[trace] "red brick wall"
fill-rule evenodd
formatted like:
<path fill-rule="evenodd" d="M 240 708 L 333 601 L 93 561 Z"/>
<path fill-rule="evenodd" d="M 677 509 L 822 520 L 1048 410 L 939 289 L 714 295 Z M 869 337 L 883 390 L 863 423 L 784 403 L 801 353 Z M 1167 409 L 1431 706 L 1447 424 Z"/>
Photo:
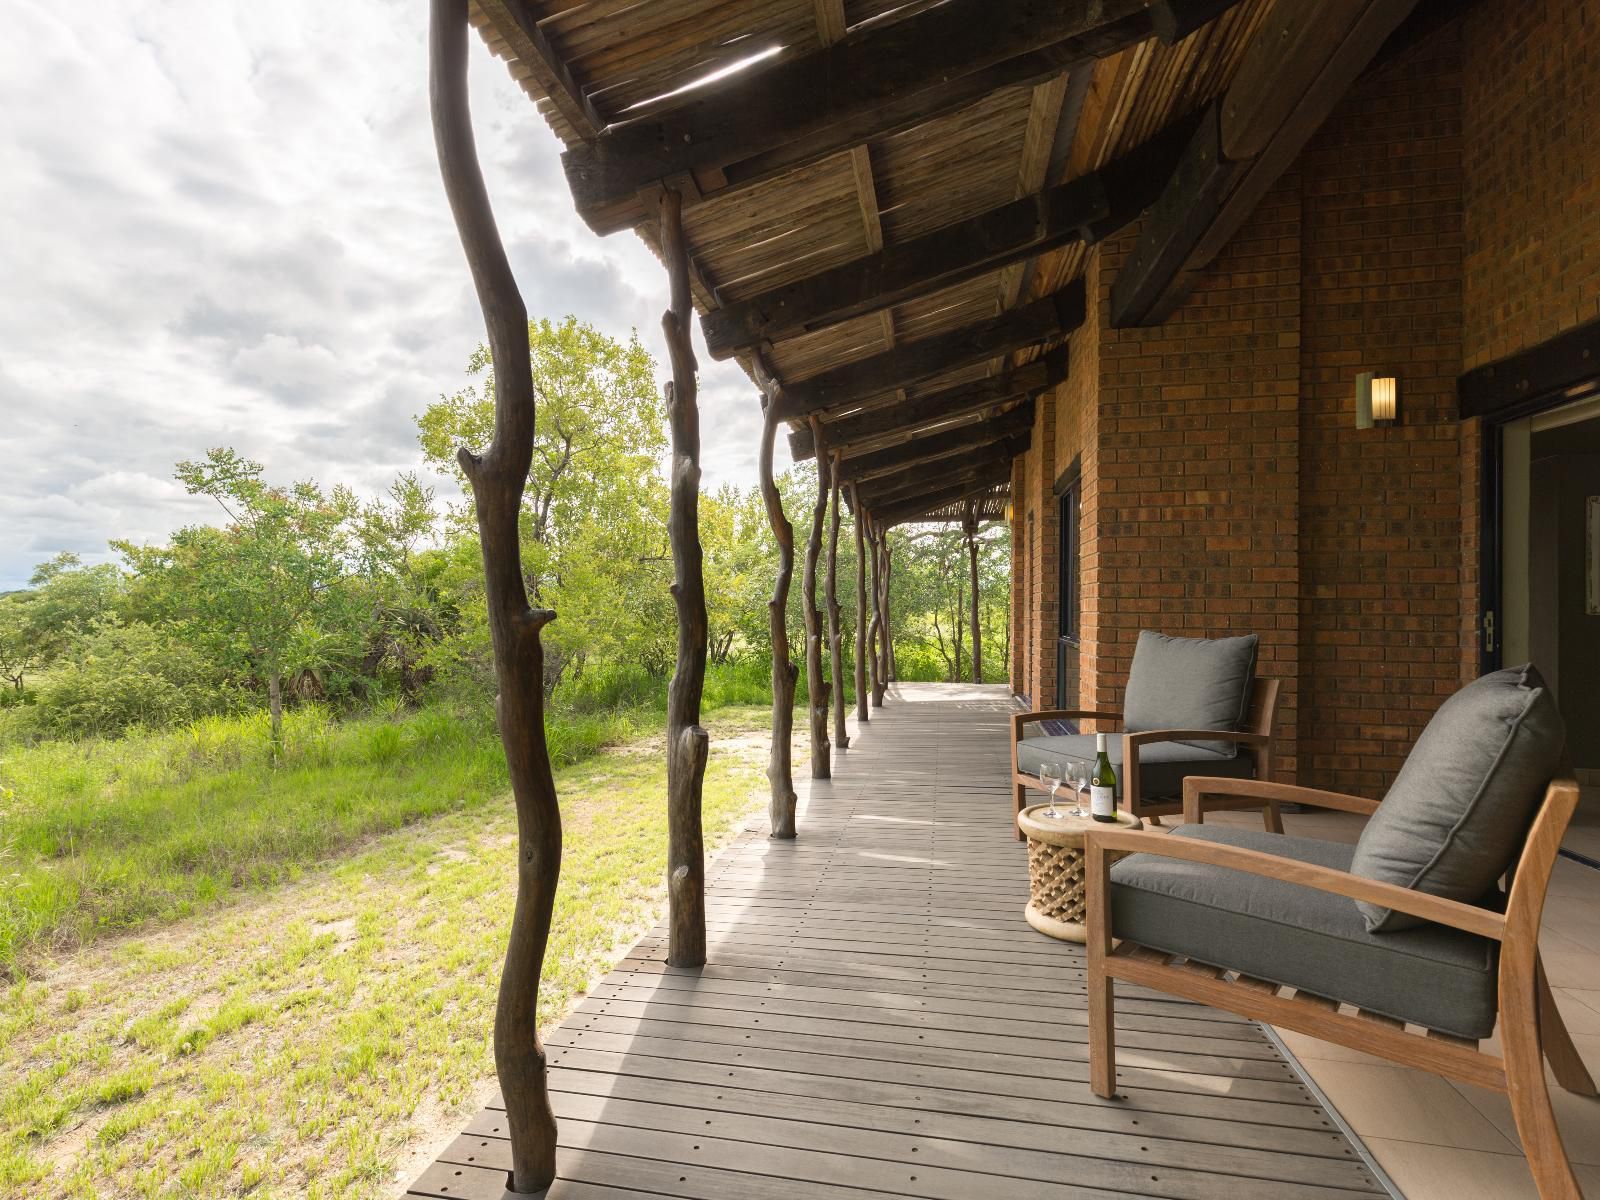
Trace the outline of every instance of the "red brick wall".
<path fill-rule="evenodd" d="M 1461 128 L 1459 39 L 1451 29 L 1357 86 L 1303 155 L 1303 329 L 1300 422 L 1300 759 L 1304 780 L 1359 793 L 1381 795 L 1434 710 L 1462 681 L 1464 529 L 1463 443 L 1455 405 L 1455 379 L 1461 364 L 1462 278 Z M 1362 369 L 1399 378 L 1402 426 L 1358 431 L 1353 426 L 1354 377 Z"/>
<path fill-rule="evenodd" d="M 1600 34 L 1600 5 L 1593 0 L 1518 0 L 1473 6 L 1462 22 L 1465 232 L 1464 363 L 1467 369 L 1531 346 L 1569 327 L 1600 316 Z"/>
<path fill-rule="evenodd" d="M 1477 670 L 1479 425 L 1457 421 L 1454 380 L 1462 369 L 1534 344 L 1600 313 L 1600 79 L 1595 70 L 1600 3 L 1530 0 L 1516 5 L 1476 5 L 1465 18 L 1361 81 L 1178 312 L 1155 330 L 1109 330 L 1104 313 L 1110 283 L 1138 234 L 1131 228 L 1088 255 L 1089 324 L 1072 341 L 1072 375 L 1037 431 L 1023 486 L 1040 531 L 1055 513 L 1049 485 L 1075 453 L 1084 453 L 1082 704 L 1117 707 L 1138 628 L 1209 635 L 1252 629 L 1263 635 L 1262 669 L 1288 681 L 1280 716 L 1279 773 L 1318 785 L 1380 795 L 1438 702 Z M 1028 582 L 1037 598 L 1018 633 L 1032 647 L 1028 680 L 1035 700 L 1053 662 L 1055 534 L 1036 538 Z M 1365 369 L 1399 377 L 1402 426 L 1361 432 L 1353 429 L 1354 376 Z"/>
<path fill-rule="evenodd" d="M 1280 706 L 1278 768 L 1289 779 L 1295 772 L 1298 562 L 1297 482 L 1299 350 L 1299 181 L 1290 177 L 1272 192 L 1185 304 L 1160 327 L 1114 331 L 1107 323 L 1106 304 L 1115 270 L 1134 245 L 1139 230 L 1131 228 L 1098 248 L 1097 313 L 1099 324 L 1098 615 L 1092 672 L 1085 671 L 1085 697 L 1098 706 L 1119 707 L 1138 631 L 1146 627 L 1185 637 L 1257 632 L 1261 638 L 1260 671 L 1286 680 Z"/>

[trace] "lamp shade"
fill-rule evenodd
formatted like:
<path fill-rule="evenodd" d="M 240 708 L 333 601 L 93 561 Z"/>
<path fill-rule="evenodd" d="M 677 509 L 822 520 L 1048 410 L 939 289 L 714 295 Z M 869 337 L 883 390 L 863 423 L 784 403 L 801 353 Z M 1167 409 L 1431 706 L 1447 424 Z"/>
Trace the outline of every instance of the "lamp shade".
<path fill-rule="evenodd" d="M 1394 422 L 1398 417 L 1397 398 L 1397 378 L 1387 376 L 1371 378 L 1371 417 L 1374 422 L 1386 424 Z"/>

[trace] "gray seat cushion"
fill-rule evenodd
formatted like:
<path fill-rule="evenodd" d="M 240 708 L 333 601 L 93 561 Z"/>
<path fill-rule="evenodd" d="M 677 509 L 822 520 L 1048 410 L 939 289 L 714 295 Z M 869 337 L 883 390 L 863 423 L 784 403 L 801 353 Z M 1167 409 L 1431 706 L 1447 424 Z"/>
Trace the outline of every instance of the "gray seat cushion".
<path fill-rule="evenodd" d="M 1249 756 L 1225 755 L 1190 743 L 1176 742 L 1156 742 L 1139 747 L 1141 799 L 1180 797 L 1183 778 L 1194 775 L 1248 778 L 1253 776 L 1254 762 Z M 1020 772 L 1036 776 L 1041 764 L 1047 760 L 1061 762 L 1064 767 L 1069 760 L 1092 764 L 1096 757 L 1096 736 L 1092 734 L 1029 737 L 1017 744 L 1017 765 Z M 1120 736 L 1108 736 L 1108 754 L 1120 780 L 1123 776 L 1123 743 Z"/>
<path fill-rule="evenodd" d="M 1530 822 L 1561 759 L 1566 729 L 1554 699 L 1533 667 L 1528 665 L 1490 673 L 1459 690 L 1440 707 L 1424 730 L 1359 841 L 1350 870 L 1365 877 L 1470 903 L 1485 895 L 1512 864 L 1522 848 Z M 1377 905 L 1361 903 L 1368 929 L 1375 932 L 1414 928 L 1421 920 Z"/>
<path fill-rule="evenodd" d="M 1148 630 L 1139 633 L 1124 699 L 1122 724 L 1127 733 L 1166 729 L 1210 729 L 1234 731 L 1241 729 L 1247 714 L 1257 654 L 1257 635 L 1211 639 L 1171 637 Z M 1199 747 L 1231 757 L 1237 753 L 1237 744 L 1224 742 L 1198 742 Z"/>
<path fill-rule="evenodd" d="M 1469 1038 L 1487 1038 L 1495 1024 L 1497 947 L 1492 940 L 1430 924 L 1401 933 L 1370 934 L 1353 900 L 1271 878 L 1146 854 L 1135 854 L 1115 863 L 1111 869 L 1113 933 L 1120 938 L 1342 1001 L 1407 1022 Z M 1348 868 L 1354 850 L 1349 845 L 1214 825 L 1184 825 L 1169 835 L 1234 845 L 1343 870 Z"/>

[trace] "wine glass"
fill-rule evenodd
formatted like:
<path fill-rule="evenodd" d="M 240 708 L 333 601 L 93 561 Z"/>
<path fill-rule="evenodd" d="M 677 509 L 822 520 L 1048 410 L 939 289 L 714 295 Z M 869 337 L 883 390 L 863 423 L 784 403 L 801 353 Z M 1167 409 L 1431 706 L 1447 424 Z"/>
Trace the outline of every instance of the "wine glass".
<path fill-rule="evenodd" d="M 1062 765 L 1052 760 L 1040 764 L 1038 773 L 1041 784 L 1048 790 L 1050 798 L 1049 806 L 1041 815 L 1047 818 L 1058 819 L 1063 815 L 1055 809 L 1055 800 L 1063 780 Z"/>
<path fill-rule="evenodd" d="M 1087 787 L 1091 771 L 1086 763 L 1074 761 L 1067 767 L 1067 778 L 1074 790 L 1074 802 L 1070 814 L 1075 817 L 1081 819 L 1087 815 L 1082 806 L 1082 792 Z"/>

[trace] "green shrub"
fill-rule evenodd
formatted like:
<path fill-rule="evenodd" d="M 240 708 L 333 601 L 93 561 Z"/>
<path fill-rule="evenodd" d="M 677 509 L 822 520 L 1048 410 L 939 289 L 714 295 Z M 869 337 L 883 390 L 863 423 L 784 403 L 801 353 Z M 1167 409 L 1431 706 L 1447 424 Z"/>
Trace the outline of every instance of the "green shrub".
<path fill-rule="evenodd" d="M 38 690 L 38 729 L 54 736 L 113 736 L 134 727 L 161 728 L 236 706 L 237 698 L 202 656 L 192 648 L 143 623 L 102 627 L 83 639 L 73 657 L 56 667 Z"/>

